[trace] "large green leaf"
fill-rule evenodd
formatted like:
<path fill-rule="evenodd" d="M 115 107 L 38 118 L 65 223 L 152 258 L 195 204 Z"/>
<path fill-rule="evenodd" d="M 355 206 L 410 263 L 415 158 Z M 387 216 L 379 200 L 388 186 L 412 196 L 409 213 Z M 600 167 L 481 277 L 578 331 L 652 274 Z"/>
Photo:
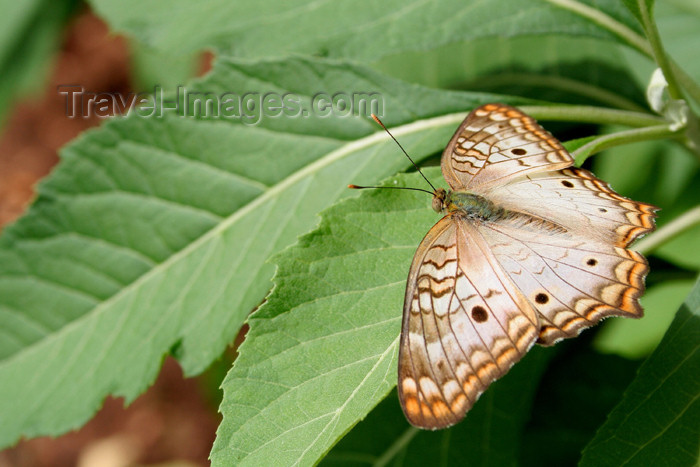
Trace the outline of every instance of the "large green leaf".
<path fill-rule="evenodd" d="M 525 96 L 534 96 L 555 102 L 602 104 L 613 107 L 635 110 L 645 106 L 644 89 L 646 85 L 647 77 L 636 85 L 626 69 L 620 66 L 623 61 L 619 47 L 612 47 L 600 40 L 582 37 L 547 35 L 528 37 L 489 37 L 461 43 L 449 44 L 430 51 L 414 51 L 391 55 L 373 64 L 374 68 L 401 79 L 434 87 L 485 90 Z"/>
<path fill-rule="evenodd" d="M 695 0 L 673 0 L 659 2 L 655 5 L 653 18 L 658 22 L 659 31 L 665 49 L 679 64 L 688 74 L 696 80 L 700 80 L 700 64 L 697 59 L 697 49 L 700 44 L 700 5 Z"/>
<path fill-rule="evenodd" d="M 608 419 L 583 453 L 582 466 L 646 466 L 650 465 L 691 466 L 698 465 L 700 458 L 700 357 L 700 281 L 698 281 L 679 311 L 660 345 L 640 369 L 636 379 L 627 390 L 623 400 L 610 414 Z"/>
<path fill-rule="evenodd" d="M 426 50 L 440 45 L 483 37 L 546 34 L 556 33 L 587 36 L 631 44 L 637 48 L 641 42 L 637 21 L 621 3 L 614 0 L 581 1 L 529 0 L 526 5 L 517 0 L 474 0 L 467 2 L 455 0 L 437 2 L 407 1 L 363 2 L 351 1 L 317 2 L 271 0 L 253 3 L 210 0 L 197 2 L 196 6 L 186 0 L 175 0 L 145 3 L 133 0 L 116 3 L 106 0 L 91 0 L 93 7 L 117 30 L 127 32 L 153 46 L 171 51 L 190 51 L 212 46 L 231 55 L 249 57 L 278 56 L 291 53 L 313 54 L 367 60 L 406 50 Z"/>
<path fill-rule="evenodd" d="M 640 22 L 642 22 L 642 8 L 646 14 L 650 14 L 653 8 L 654 0 L 623 0 L 623 2 L 628 9 L 635 15 Z"/>
<path fill-rule="evenodd" d="M 325 466 L 380 465 L 410 466 L 441 465 L 469 465 L 494 466 L 515 465 L 518 460 L 524 428 L 531 414 L 531 406 L 540 376 L 554 349 L 535 348 L 501 380 L 497 381 L 480 399 L 463 421 L 451 429 L 432 432 L 411 427 L 404 419 L 395 390 L 330 451 L 320 464 Z"/>
<path fill-rule="evenodd" d="M 88 132 L 62 151 L 62 163 L 39 188 L 39 198 L 26 216 L 3 232 L 0 242 L 0 381 L 0 412 L 5 420 L 0 429 L 0 445 L 8 445 L 21 435 L 58 434 L 82 424 L 110 393 L 131 401 L 154 380 L 164 354 L 170 351 L 179 359 L 187 375 L 205 369 L 233 339 L 249 311 L 259 304 L 269 289 L 274 266 L 265 261 L 317 224 L 316 213 L 350 191 L 345 188 L 349 182 L 372 183 L 407 166 L 406 160 L 366 118 L 324 118 L 310 114 L 305 118 L 263 118 L 256 126 L 240 125 L 241 119 L 182 117 L 167 111 L 162 118 L 142 118 L 137 114 L 109 121 L 98 130 Z M 463 114 L 428 119 L 424 117 L 451 111 L 464 111 L 495 96 L 438 91 L 406 84 L 361 67 L 303 59 L 242 64 L 221 59 L 211 76 L 189 87 L 192 92 L 292 92 L 307 105 L 315 92 L 359 89 L 382 94 L 389 124 L 413 123 L 396 131 L 408 149 L 419 158 L 440 150 Z"/>
<path fill-rule="evenodd" d="M 604 151 L 593 160 L 593 169 L 596 175 L 608 181 L 614 189 L 627 193 L 631 197 L 650 203 L 673 208 L 672 216 L 677 215 L 700 201 L 700 194 L 691 189 L 697 178 L 700 168 L 693 156 L 685 147 L 670 141 L 647 141 L 628 145 Z M 670 220 L 667 211 L 660 220 L 664 222 Z M 627 170 L 633 166 L 636 170 Z"/>
<path fill-rule="evenodd" d="M 401 306 L 407 267 L 419 241 L 436 219 L 437 214 L 427 208 L 430 200 L 425 194 L 393 190 L 350 200 L 326 212 L 318 229 L 300 239 L 300 243 L 279 257 L 274 291 L 263 306 L 249 319 L 250 329 L 234 366 L 224 382 L 224 399 L 220 408 L 225 420 L 220 426 L 212 455 L 213 465 L 312 465 L 346 432 L 372 409 L 395 385 Z M 396 177 L 394 186 L 421 186 L 418 175 Z M 439 180 L 439 170 L 431 169 L 425 172 L 430 179 Z"/>
<path fill-rule="evenodd" d="M 525 467 L 552 466 L 574 466 L 581 457 L 581 452 L 607 417 L 610 410 L 621 400 L 623 392 L 635 377 L 638 362 L 611 355 L 598 354 L 590 349 L 590 337 L 596 330 L 592 330 L 572 341 L 566 341 L 556 346 L 561 350 L 552 361 L 542 379 L 520 442 L 521 454 L 517 465 Z M 619 319 L 614 321 L 631 321 Z"/>
<path fill-rule="evenodd" d="M 649 288 L 639 302 L 644 307 L 644 319 L 636 320 L 608 320 L 596 337 L 595 345 L 598 350 L 607 353 L 614 353 L 631 358 L 642 358 L 648 356 L 662 339 L 672 320 L 675 312 L 693 287 L 694 282 L 691 278 L 684 280 L 667 280 Z"/>

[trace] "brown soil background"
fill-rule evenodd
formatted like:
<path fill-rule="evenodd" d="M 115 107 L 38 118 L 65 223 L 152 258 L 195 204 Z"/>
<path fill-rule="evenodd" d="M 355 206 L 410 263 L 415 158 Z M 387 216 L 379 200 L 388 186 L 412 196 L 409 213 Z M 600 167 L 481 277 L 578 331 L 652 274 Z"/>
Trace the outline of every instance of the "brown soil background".
<path fill-rule="evenodd" d="M 14 447 L 0 452 L 0 467 L 52 467 L 191 466 L 208 465 L 208 458 L 220 418 L 216 411 L 218 403 L 220 375 L 231 363 L 220 362 L 218 368 L 195 379 L 185 379 L 176 361 L 167 359 L 155 384 L 126 409 L 120 399 L 107 398 L 103 407 L 87 424 L 78 430 L 56 438 L 46 437 L 22 441 Z M 98 117 L 69 119 L 65 115 L 65 98 L 56 92 L 59 84 L 81 84 L 87 91 L 121 93 L 125 96 L 131 91 L 127 42 L 123 38 L 110 34 L 106 25 L 87 10 L 73 19 L 68 27 L 43 94 L 16 103 L 0 132 L 0 229 L 20 216 L 33 200 L 35 183 L 49 173 L 58 160 L 57 150 L 82 132 L 101 123 Z"/>

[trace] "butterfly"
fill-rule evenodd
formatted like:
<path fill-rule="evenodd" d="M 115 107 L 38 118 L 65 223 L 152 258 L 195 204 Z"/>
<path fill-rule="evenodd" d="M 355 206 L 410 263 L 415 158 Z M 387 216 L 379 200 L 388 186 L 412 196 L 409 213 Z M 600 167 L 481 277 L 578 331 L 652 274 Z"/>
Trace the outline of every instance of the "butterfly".
<path fill-rule="evenodd" d="M 653 230 L 656 207 L 622 197 L 589 171 L 572 167 L 574 160 L 557 139 L 521 110 L 502 104 L 487 104 L 473 110 L 459 127 L 442 154 L 441 169 L 451 191 L 436 189 L 433 193 L 433 209 L 444 215 L 421 241 L 411 265 L 406 288 L 399 353 L 398 394 L 406 418 L 412 425 L 426 429 L 441 429 L 459 422 L 492 382 L 506 373 L 536 343 L 547 346 L 576 335 L 608 316 L 642 317 L 638 297 L 643 293 L 648 264 L 642 255 L 627 248 L 634 239 Z"/>

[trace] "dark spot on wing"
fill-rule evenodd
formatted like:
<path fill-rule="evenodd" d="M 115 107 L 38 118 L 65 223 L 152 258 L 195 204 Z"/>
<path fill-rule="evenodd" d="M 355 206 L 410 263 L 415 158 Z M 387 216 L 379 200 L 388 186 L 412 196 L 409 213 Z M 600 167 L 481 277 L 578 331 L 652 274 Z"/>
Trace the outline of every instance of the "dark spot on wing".
<path fill-rule="evenodd" d="M 488 313 L 486 309 L 479 305 L 477 305 L 472 308 L 471 313 L 472 317 L 476 322 L 481 323 L 487 321 L 488 317 Z"/>
<path fill-rule="evenodd" d="M 535 297 L 535 301 L 539 304 L 544 304 L 548 303 L 549 299 L 548 295 L 544 293 L 538 293 Z"/>

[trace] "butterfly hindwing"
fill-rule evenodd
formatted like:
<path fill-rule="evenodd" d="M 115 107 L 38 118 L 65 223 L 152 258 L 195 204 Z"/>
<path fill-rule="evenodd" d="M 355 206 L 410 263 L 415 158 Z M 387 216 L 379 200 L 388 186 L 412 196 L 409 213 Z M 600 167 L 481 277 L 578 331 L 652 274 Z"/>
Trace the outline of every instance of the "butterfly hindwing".
<path fill-rule="evenodd" d="M 649 268 L 643 256 L 631 250 L 557 230 L 533 229 L 519 222 L 502 221 L 484 224 L 480 228 L 493 253 L 512 281 L 538 311 L 541 327 L 538 344 L 550 345 L 561 339 L 578 335 L 581 330 L 596 324 L 602 319 L 609 316 L 642 317 L 642 310 L 637 300 L 644 290 L 644 278 Z"/>
<path fill-rule="evenodd" d="M 495 185 L 502 185 L 513 179 L 526 174 L 565 168 L 573 164 L 573 159 L 556 138 L 539 125 L 533 118 L 513 107 L 501 104 L 487 104 L 473 110 L 460 126 L 448 144 L 443 154 L 441 165 L 443 174 L 450 187 L 454 190 L 483 190 Z"/>
<path fill-rule="evenodd" d="M 408 420 L 417 427 L 432 429 L 443 428 L 460 421 L 482 392 L 526 353 L 537 337 L 539 327 L 535 311 L 507 278 L 478 232 L 462 219 L 446 216 L 431 229 L 419 246 L 411 266 L 405 300 L 399 362 L 399 397 Z"/>

